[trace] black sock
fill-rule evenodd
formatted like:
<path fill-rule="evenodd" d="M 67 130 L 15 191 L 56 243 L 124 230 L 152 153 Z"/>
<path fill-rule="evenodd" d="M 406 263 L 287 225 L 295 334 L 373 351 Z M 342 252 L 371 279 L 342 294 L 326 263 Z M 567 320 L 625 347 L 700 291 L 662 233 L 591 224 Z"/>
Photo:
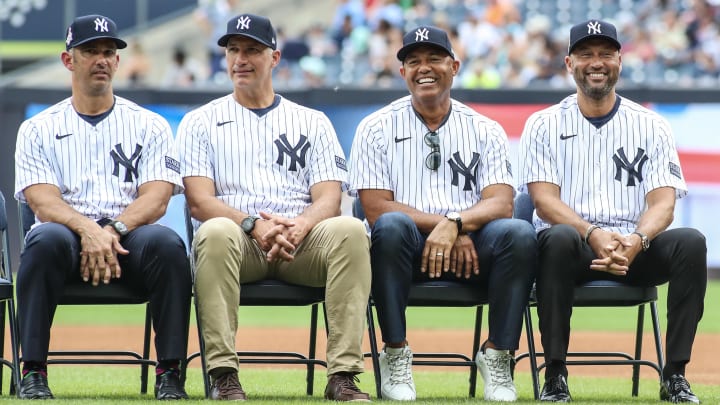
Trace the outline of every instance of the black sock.
<path fill-rule="evenodd" d="M 552 378 L 554 378 L 560 375 L 564 376 L 567 380 L 568 373 L 565 361 L 554 360 L 547 363 L 545 371 L 545 379 L 546 381 Z"/>
<path fill-rule="evenodd" d="M 179 372 L 179 364 L 180 364 L 179 360 L 160 360 L 156 368 L 156 375 L 161 375 L 167 371 L 174 371 Z"/>
<path fill-rule="evenodd" d="M 39 373 L 47 376 L 47 363 L 45 362 L 27 361 L 23 363 L 22 375 L 24 376 L 30 373 Z"/>
<path fill-rule="evenodd" d="M 670 362 L 665 365 L 663 369 L 662 376 L 663 374 L 663 380 L 669 380 L 672 375 L 685 375 L 685 370 L 686 362 Z"/>

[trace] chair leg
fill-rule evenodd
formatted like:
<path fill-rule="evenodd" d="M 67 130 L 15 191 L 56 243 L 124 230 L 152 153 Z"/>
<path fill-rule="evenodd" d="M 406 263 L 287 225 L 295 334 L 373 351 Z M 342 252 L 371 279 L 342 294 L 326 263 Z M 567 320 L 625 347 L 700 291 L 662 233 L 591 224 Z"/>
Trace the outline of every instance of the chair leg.
<path fill-rule="evenodd" d="M 318 311 L 318 304 L 313 304 L 311 307 L 311 321 L 308 357 L 311 360 L 315 360 L 317 331 Z M 314 364 L 308 361 L 307 366 L 307 372 L 306 377 L 307 385 L 306 392 L 308 396 L 313 396 L 314 374 Z M 323 302 L 323 309 L 325 314 L 325 308 Z"/>
<path fill-rule="evenodd" d="M 645 305 L 638 305 L 638 315 L 636 333 L 635 350 L 634 357 L 636 360 L 640 360 L 642 356 L 642 343 L 644 324 L 644 315 Z M 633 364 L 632 384 L 632 396 L 637 397 L 638 393 L 639 382 L 640 366 L 638 363 Z"/>
<path fill-rule="evenodd" d="M 374 321 L 373 311 L 371 302 L 369 302 L 367 308 L 367 312 L 368 330 L 370 351 L 376 390 L 376 395 L 378 399 L 382 399 L 381 390 L 381 378 L 379 362 L 379 354 L 377 346 L 377 339 Z"/>
<path fill-rule="evenodd" d="M 473 346 L 471 354 L 471 358 L 474 362 L 475 357 L 480 349 L 480 339 L 482 323 L 483 307 L 482 305 L 476 307 L 476 314 L 475 321 L 473 342 Z M 469 397 L 475 397 L 476 393 L 477 379 L 477 374 L 478 370 L 476 365 L 474 363 L 470 368 L 469 391 Z"/>
<path fill-rule="evenodd" d="M 149 302 L 146 306 L 146 314 L 144 335 L 143 354 L 143 359 L 149 360 L 150 346 L 151 337 L 152 321 L 150 306 Z M 148 382 L 149 366 L 146 362 L 141 365 L 141 394 L 147 394 Z"/>
<path fill-rule="evenodd" d="M 531 309 L 529 305 L 525 311 L 525 319 L 526 331 L 528 346 L 528 355 L 530 363 L 530 369 L 532 380 L 534 399 L 539 400 L 540 395 L 539 372 L 537 362 L 533 328 L 532 324 Z"/>
<path fill-rule="evenodd" d="M 7 306 L 5 300 L 0 303 L 0 358 L 5 358 L 4 348 L 5 340 L 5 322 L 6 320 L 5 313 Z M 2 394 L 2 384 L 4 371 L 4 367 L 0 364 L 0 394 Z"/>
<path fill-rule="evenodd" d="M 652 321 L 656 352 L 658 361 L 659 373 L 659 380 L 662 384 L 662 371 L 664 368 L 664 358 L 662 345 L 662 341 L 660 329 L 659 320 L 657 308 L 656 301 L 652 301 L 650 304 L 650 308 Z"/>
<path fill-rule="evenodd" d="M 13 368 L 12 379 L 9 393 L 14 396 L 20 383 L 20 372 L 19 339 L 17 335 L 18 327 L 15 309 L 14 300 L 10 300 L 8 307 L 9 315 L 11 346 L 14 367 Z"/>

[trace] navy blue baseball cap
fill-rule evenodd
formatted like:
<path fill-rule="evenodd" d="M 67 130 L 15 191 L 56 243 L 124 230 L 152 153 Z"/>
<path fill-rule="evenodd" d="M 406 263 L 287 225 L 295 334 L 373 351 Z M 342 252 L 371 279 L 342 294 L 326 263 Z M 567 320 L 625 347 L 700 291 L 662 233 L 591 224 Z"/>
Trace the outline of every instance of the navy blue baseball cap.
<path fill-rule="evenodd" d="M 242 14 L 232 18 L 228 21 L 226 34 L 218 39 L 217 44 L 222 47 L 226 47 L 230 37 L 237 35 L 248 37 L 257 41 L 274 50 L 277 48 L 276 32 L 268 18 L 261 16 L 250 14 Z"/>
<path fill-rule="evenodd" d="M 455 58 L 450 41 L 446 32 L 439 28 L 431 26 L 420 26 L 405 34 L 403 38 L 403 46 L 397 53 L 397 57 L 400 61 L 404 61 L 408 53 L 418 46 L 427 45 L 437 47 L 445 51 L 454 59 Z"/>
<path fill-rule="evenodd" d="M 571 29 L 568 50 L 568 54 L 571 54 L 575 47 L 580 43 L 588 39 L 598 38 L 606 40 L 610 42 L 619 49 L 621 49 L 621 45 L 618 39 L 616 27 L 611 23 L 600 20 L 588 20 L 588 21 L 575 25 Z"/>
<path fill-rule="evenodd" d="M 77 17 L 66 30 L 66 51 L 90 41 L 106 38 L 114 40 L 119 50 L 127 47 L 127 43 L 118 37 L 117 27 L 114 21 L 107 17 L 100 15 L 88 15 Z"/>

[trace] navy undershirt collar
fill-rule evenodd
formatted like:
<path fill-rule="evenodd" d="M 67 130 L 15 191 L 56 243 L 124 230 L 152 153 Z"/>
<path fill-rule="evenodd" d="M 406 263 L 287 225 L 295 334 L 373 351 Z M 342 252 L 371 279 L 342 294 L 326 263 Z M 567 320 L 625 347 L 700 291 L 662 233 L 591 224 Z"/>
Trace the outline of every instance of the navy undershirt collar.
<path fill-rule="evenodd" d="M 255 113 L 258 117 L 262 117 L 263 116 L 279 105 L 281 99 L 279 95 L 275 94 L 273 102 L 270 106 L 262 108 L 260 108 L 252 109 L 254 108 L 249 108 L 249 110 Z"/>
<path fill-rule="evenodd" d="M 115 104 L 115 98 L 113 104 L 110 109 L 100 114 L 96 115 L 89 115 L 83 114 L 78 112 L 77 114 L 84 120 L 93 126 L 95 126 L 105 118 L 111 114 L 114 108 Z"/>
<path fill-rule="evenodd" d="M 612 119 L 617 112 L 619 108 L 621 101 L 621 97 L 616 95 L 616 99 L 615 103 L 613 107 L 609 113 L 603 116 L 599 117 L 585 117 L 591 124 L 597 128 L 601 127 Z"/>

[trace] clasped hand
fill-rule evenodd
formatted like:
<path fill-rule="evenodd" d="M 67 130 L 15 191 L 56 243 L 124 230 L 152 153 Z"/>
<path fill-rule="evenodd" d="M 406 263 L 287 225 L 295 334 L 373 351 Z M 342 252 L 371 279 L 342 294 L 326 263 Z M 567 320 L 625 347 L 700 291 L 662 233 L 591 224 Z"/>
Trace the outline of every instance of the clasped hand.
<path fill-rule="evenodd" d="M 629 235 L 625 235 L 615 232 L 610 232 L 599 230 L 592 234 L 590 245 L 597 257 L 591 262 L 590 269 L 597 271 L 604 271 L 619 276 L 625 276 L 629 270 L 629 267 L 637 254 L 638 250 L 636 246 L 629 240 Z"/>
<path fill-rule="evenodd" d="M 100 284 L 101 279 L 104 284 L 109 284 L 112 278 L 121 278 L 121 268 L 117 256 L 119 254 L 125 255 L 129 253 L 119 242 L 119 236 L 112 231 L 98 227 L 94 227 L 85 234 L 81 236 L 81 250 L 80 271 L 82 279 L 86 282 L 90 281 L 94 287 Z"/>
<path fill-rule="evenodd" d="M 430 278 L 440 278 L 443 272 L 450 272 L 455 274 L 458 278 L 463 277 L 467 279 L 473 274 L 479 274 L 479 262 L 476 250 L 472 239 L 466 234 L 458 235 L 455 223 L 450 221 L 442 221 L 439 225 L 435 227 L 426 240 L 422 255 L 421 264 L 421 272 L 427 272 Z"/>
<path fill-rule="evenodd" d="M 308 223 L 301 217 L 290 219 L 275 215 L 269 214 L 264 212 L 260 212 L 260 216 L 262 220 L 257 220 L 253 233 L 260 247 L 266 254 L 266 260 L 271 263 L 279 260 L 290 261 L 294 260 L 294 253 L 297 247 L 304 239 L 310 229 Z"/>

